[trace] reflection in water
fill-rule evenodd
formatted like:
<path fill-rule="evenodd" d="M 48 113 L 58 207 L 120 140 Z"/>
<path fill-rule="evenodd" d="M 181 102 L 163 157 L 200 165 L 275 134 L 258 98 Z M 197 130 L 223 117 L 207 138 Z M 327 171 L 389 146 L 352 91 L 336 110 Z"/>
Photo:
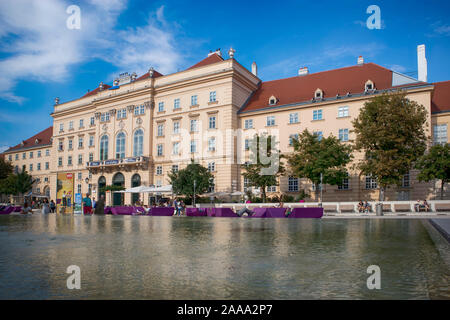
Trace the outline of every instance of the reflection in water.
<path fill-rule="evenodd" d="M 333 299 L 356 298 L 369 299 L 450 298 L 449 280 L 450 271 L 420 220 L 392 219 L 360 219 L 356 220 L 332 219 L 317 220 L 307 219 L 256 219 L 108 216 L 73 216 L 35 215 L 31 216 L 0 216 L 0 298 L 64 299 L 68 298 L 97 299 L 292 299 Z M 367 267 L 374 264 L 381 267 L 381 290 L 367 290 Z M 66 268 L 70 265 L 78 265 L 81 269 L 81 290 L 68 290 Z"/>

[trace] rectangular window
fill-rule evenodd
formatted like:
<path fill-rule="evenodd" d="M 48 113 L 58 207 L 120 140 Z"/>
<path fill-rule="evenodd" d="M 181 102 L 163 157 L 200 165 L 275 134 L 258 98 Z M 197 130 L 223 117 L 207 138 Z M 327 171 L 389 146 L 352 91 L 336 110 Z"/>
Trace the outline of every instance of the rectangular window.
<path fill-rule="evenodd" d="M 9 155 L 8 158 L 9 161 L 12 161 L 12 155 Z"/>
<path fill-rule="evenodd" d="M 340 118 L 344 117 L 348 117 L 349 115 L 349 107 L 347 106 L 343 106 L 345 107 L 339 107 L 338 110 L 338 117 Z"/>
<path fill-rule="evenodd" d="M 69 121 L 69 130 L 73 130 L 73 121 Z"/>
<path fill-rule="evenodd" d="M 90 124 L 91 126 L 95 125 L 95 117 L 91 117 L 90 120 Z"/>
<path fill-rule="evenodd" d="M 68 164 L 69 166 L 72 165 L 72 157 L 70 154 L 68 157 Z"/>
<path fill-rule="evenodd" d="M 157 127 L 157 136 L 162 137 L 160 136 L 164 136 L 164 126 L 163 124 L 159 124 Z"/>
<path fill-rule="evenodd" d="M 208 171 L 211 172 L 215 172 L 215 162 L 209 162 L 208 165 Z"/>
<path fill-rule="evenodd" d="M 193 95 L 192 97 L 191 95 L 191 106 L 196 106 L 198 104 L 197 99 L 197 95 Z"/>
<path fill-rule="evenodd" d="M 84 140 L 83 137 L 79 137 L 78 144 L 78 148 L 83 148 L 83 144 Z"/>
<path fill-rule="evenodd" d="M 216 147 L 215 148 L 216 143 L 215 145 L 216 140 L 215 142 L 215 137 L 210 137 L 208 140 L 208 151 L 212 152 L 215 151 Z"/>
<path fill-rule="evenodd" d="M 32 159 L 33 157 L 33 152 L 30 152 L 29 154 L 29 158 Z"/>
<path fill-rule="evenodd" d="M 347 177 L 343 179 L 341 184 L 339 186 L 338 184 L 338 189 L 341 190 L 348 190 L 349 188 L 349 180 L 348 175 L 347 173 Z"/>
<path fill-rule="evenodd" d="M 78 174 L 78 180 L 81 180 L 82 178 L 82 174 L 80 171 Z"/>
<path fill-rule="evenodd" d="M 145 105 L 143 104 L 141 105 L 135 106 L 134 109 L 134 115 L 136 116 L 145 114 Z"/>
<path fill-rule="evenodd" d="M 402 187 L 410 187 L 410 174 L 408 174 L 410 173 L 406 174 L 403 176 L 402 183 Z"/>
<path fill-rule="evenodd" d="M 349 129 L 339 129 L 339 139 L 344 142 L 347 141 L 348 141 L 349 137 Z"/>
<path fill-rule="evenodd" d="M 41 163 L 37 163 L 37 171 L 40 171 L 41 169 Z"/>
<path fill-rule="evenodd" d="M 90 135 L 89 138 L 89 145 L 90 147 L 94 146 L 94 137 L 95 139 L 94 135 Z"/>
<path fill-rule="evenodd" d="M 159 102 L 158 107 L 158 112 L 163 112 L 164 110 L 164 102 Z"/>
<path fill-rule="evenodd" d="M 180 107 L 180 99 L 178 98 L 176 99 L 174 99 L 174 109 L 179 109 Z"/>
<path fill-rule="evenodd" d="M 193 132 L 198 132 L 197 124 L 198 120 L 194 119 L 190 120 L 190 131 Z"/>
<path fill-rule="evenodd" d="M 45 170 L 49 170 L 49 162 L 45 162 Z"/>
<path fill-rule="evenodd" d="M 122 119 L 126 118 L 127 114 L 127 112 L 126 108 L 122 108 L 124 109 L 119 109 L 117 112 L 117 119 Z M 136 111 L 136 108 L 135 109 Z"/>
<path fill-rule="evenodd" d="M 216 100 L 216 91 L 211 91 L 210 94 L 210 102 L 215 102 Z"/>
<path fill-rule="evenodd" d="M 210 118 L 209 116 L 209 129 L 216 129 L 216 118 L 215 116 L 211 116 Z"/>
<path fill-rule="evenodd" d="M 62 123 L 60 123 L 60 127 L 59 131 L 61 132 L 64 131 L 64 124 Z"/>
<path fill-rule="evenodd" d="M 266 121 L 266 126 L 274 126 L 275 124 L 275 116 L 267 116 Z"/>
<path fill-rule="evenodd" d="M 267 188 L 267 192 L 276 192 L 276 186 L 268 186 Z"/>
<path fill-rule="evenodd" d="M 313 120 L 322 120 L 322 109 L 318 109 L 320 110 L 314 110 L 313 113 Z"/>
<path fill-rule="evenodd" d="M 106 113 L 102 113 L 100 117 L 100 121 L 103 122 L 109 121 L 110 119 L 110 113 L 108 112 L 104 112 Z"/>
<path fill-rule="evenodd" d="M 173 124 L 173 133 L 175 134 L 179 134 L 180 132 L 179 133 L 180 129 L 180 123 L 179 121 L 175 121 Z"/>
<path fill-rule="evenodd" d="M 253 121 L 252 119 L 248 119 L 244 121 L 244 127 L 245 129 L 249 129 L 253 128 Z"/>
<path fill-rule="evenodd" d="M 244 146 L 245 150 L 249 150 L 250 148 L 250 141 L 249 139 L 245 139 Z"/>
<path fill-rule="evenodd" d="M 291 192 L 297 192 L 299 190 L 298 187 L 298 178 L 293 177 L 289 177 L 288 180 L 288 191 Z"/>
<path fill-rule="evenodd" d="M 319 142 L 320 141 L 321 141 L 323 137 L 323 135 L 322 131 L 317 131 L 313 133 L 318 137 Z"/>
<path fill-rule="evenodd" d="M 293 140 L 298 140 L 298 136 L 300 135 L 297 134 L 291 134 L 289 137 L 289 146 L 293 146 Z"/>
<path fill-rule="evenodd" d="M 23 153 L 22 158 L 22 159 L 26 159 L 26 153 Z"/>
<path fill-rule="evenodd" d="M 435 125 L 433 128 L 434 144 L 443 144 L 447 143 L 447 124 L 441 124 L 439 125 Z"/>
<path fill-rule="evenodd" d="M 62 165 L 62 157 L 58 157 L 58 166 L 61 167 Z"/>
<path fill-rule="evenodd" d="M 172 172 L 177 173 L 178 171 L 178 165 L 172 165 Z"/>
<path fill-rule="evenodd" d="M 40 158 L 41 156 L 41 151 L 39 151 L 41 150 L 37 151 L 37 157 Z"/>
<path fill-rule="evenodd" d="M 377 187 L 377 183 L 376 179 L 374 179 L 371 175 L 367 175 L 365 179 L 365 188 L 368 189 L 376 189 Z"/>
<path fill-rule="evenodd" d="M 50 156 L 50 149 L 47 149 L 46 152 L 46 156 Z"/>
<path fill-rule="evenodd" d="M 195 140 L 191 140 L 190 145 L 190 152 L 192 153 L 196 153 L 197 151 L 197 141 Z"/>
<path fill-rule="evenodd" d="M 172 154 L 175 155 L 179 155 L 179 147 L 180 143 L 179 142 L 175 142 L 174 144 L 173 142 L 173 150 Z"/>
<path fill-rule="evenodd" d="M 162 144 L 158 144 L 157 147 L 157 155 L 159 156 L 163 156 L 163 146 Z"/>
<path fill-rule="evenodd" d="M 81 165 L 82 165 L 83 161 L 83 157 L 80 153 L 80 155 L 78 155 L 78 164 Z"/>
<path fill-rule="evenodd" d="M 15 160 L 19 160 L 19 154 L 15 154 Z"/>
<path fill-rule="evenodd" d="M 81 187 L 82 187 L 81 184 L 78 184 L 77 187 L 77 193 L 81 193 L 82 192 Z"/>
<path fill-rule="evenodd" d="M 94 157 L 94 154 L 93 153 L 89 153 L 89 161 L 93 161 Z"/>
<path fill-rule="evenodd" d="M 209 193 L 214 192 L 215 192 L 215 185 L 214 178 L 210 178 L 209 180 L 209 184 L 208 191 Z"/>
<path fill-rule="evenodd" d="M 290 113 L 289 118 L 289 123 L 292 124 L 300 122 L 298 120 L 298 113 Z"/>
<path fill-rule="evenodd" d="M 163 170 L 162 166 L 157 166 L 156 169 L 156 175 L 162 175 L 163 171 Z"/>
<path fill-rule="evenodd" d="M 70 151 L 73 147 L 73 141 L 74 140 L 70 139 L 68 141 L 68 148 Z"/>
<path fill-rule="evenodd" d="M 81 119 L 79 121 L 79 128 L 83 128 L 84 126 L 84 121 L 85 120 Z"/>

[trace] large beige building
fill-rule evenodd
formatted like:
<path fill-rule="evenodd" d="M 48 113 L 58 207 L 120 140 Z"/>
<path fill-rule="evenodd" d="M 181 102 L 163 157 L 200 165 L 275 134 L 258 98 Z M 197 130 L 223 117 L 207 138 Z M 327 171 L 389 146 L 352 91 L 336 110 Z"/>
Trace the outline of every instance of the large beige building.
<path fill-rule="evenodd" d="M 408 98 L 424 105 L 429 112 L 428 134 L 438 143 L 448 142 L 447 130 L 450 117 L 450 81 L 434 84 L 420 81 L 371 63 L 364 63 L 361 56 L 355 66 L 310 74 L 307 68 L 300 68 L 296 77 L 264 82 L 258 78 L 256 64 L 249 71 L 234 59 L 234 51 L 229 52 L 230 57 L 225 60 L 220 51 L 211 53 L 203 60 L 188 69 L 165 76 L 152 69 L 142 76 L 123 74 L 110 86 L 103 83 L 79 99 L 62 103 L 57 98 L 54 103 L 52 144 L 41 147 L 49 151 L 50 167 L 38 174 L 48 177 L 49 183 L 38 187 L 40 192 L 50 190 L 50 197 L 56 199 L 57 173 L 72 173 L 74 178 L 74 193 L 90 193 L 97 198 L 102 185 L 122 185 L 127 188 L 142 185 L 169 185 L 168 174 L 171 170 L 182 169 L 192 158 L 209 168 L 214 177 L 213 191 L 243 191 L 247 186 L 242 176 L 241 164 L 248 160 L 247 141 L 254 133 L 266 132 L 277 137 L 282 154 L 291 152 L 290 139 L 305 129 L 315 132 L 320 136 L 335 135 L 348 144 L 353 138 L 351 123 L 367 99 L 386 91 L 401 89 L 406 91 Z M 377 198 L 376 181 L 349 171 L 349 178 L 340 186 L 323 186 L 324 201 L 370 199 Z M 388 199 L 397 200 L 423 198 L 434 198 L 438 185 L 417 182 L 414 170 L 404 178 L 403 186 L 390 189 L 386 195 Z M 287 175 L 280 179 L 279 186 L 269 187 L 268 192 L 298 195 L 302 190 L 314 197 L 311 182 Z M 5 151 L 5 157 L 18 166 L 25 165 L 34 176 L 37 158 L 22 158 L 25 149 L 17 146 Z M 134 202 L 140 195 L 118 194 L 112 200 L 115 204 Z"/>

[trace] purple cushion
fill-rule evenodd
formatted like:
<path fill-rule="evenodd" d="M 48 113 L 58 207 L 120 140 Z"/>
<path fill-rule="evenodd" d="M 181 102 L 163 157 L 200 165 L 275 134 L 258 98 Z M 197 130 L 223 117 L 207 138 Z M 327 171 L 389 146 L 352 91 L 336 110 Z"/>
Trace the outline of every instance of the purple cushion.
<path fill-rule="evenodd" d="M 111 209 L 112 213 L 112 214 L 117 215 L 133 215 L 134 211 L 134 208 L 132 207 L 124 207 L 120 206 L 118 207 L 114 207 Z"/>
<path fill-rule="evenodd" d="M 254 208 L 253 210 L 254 214 L 250 217 L 255 218 L 262 218 L 267 217 L 267 208 Z"/>
<path fill-rule="evenodd" d="M 21 206 L 17 206 L 14 208 L 14 212 L 21 212 L 22 211 L 22 207 Z"/>
<path fill-rule="evenodd" d="M 233 211 L 231 208 L 212 208 L 216 210 L 214 210 L 214 216 L 217 217 L 237 217 L 239 216 L 235 213 Z"/>
<path fill-rule="evenodd" d="M 323 215 L 323 208 L 317 207 L 312 207 L 310 208 L 294 208 L 288 218 L 321 218 Z"/>
<path fill-rule="evenodd" d="M 172 216 L 174 212 L 174 207 L 154 207 L 150 209 L 149 215 L 154 216 Z"/>
<path fill-rule="evenodd" d="M 287 209 L 285 208 L 267 208 L 267 217 L 276 218 L 285 218 L 286 216 L 285 214 Z"/>
<path fill-rule="evenodd" d="M 112 210 L 111 209 L 113 208 L 109 207 L 105 207 L 104 210 L 104 214 L 112 214 Z"/>
<path fill-rule="evenodd" d="M 1 210 L 0 214 L 9 214 L 14 211 L 14 207 L 6 207 L 2 212 Z"/>
<path fill-rule="evenodd" d="M 207 216 L 207 209 L 205 208 L 186 208 L 186 216 Z"/>

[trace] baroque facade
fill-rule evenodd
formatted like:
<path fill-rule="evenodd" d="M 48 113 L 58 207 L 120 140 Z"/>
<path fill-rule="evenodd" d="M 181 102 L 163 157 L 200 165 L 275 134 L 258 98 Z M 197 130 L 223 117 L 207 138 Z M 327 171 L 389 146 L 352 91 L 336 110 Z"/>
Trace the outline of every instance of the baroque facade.
<path fill-rule="evenodd" d="M 277 137 L 282 154 L 292 152 L 291 138 L 305 129 L 322 136 L 335 135 L 348 144 L 353 138 L 351 122 L 368 99 L 387 91 L 404 90 L 409 98 L 425 106 L 429 113 L 427 132 L 438 144 L 448 142 L 447 130 L 450 119 L 450 81 L 433 84 L 417 80 L 358 58 L 358 65 L 317 73 L 309 73 L 307 68 L 301 68 L 296 77 L 264 82 L 258 78 L 256 64 L 249 71 L 234 59 L 234 51 L 230 50 L 228 59 L 223 58 L 220 51 L 209 53 L 208 57 L 188 69 L 164 76 L 152 68 L 142 76 L 123 74 L 110 86 L 102 83 L 79 99 L 62 103 L 56 98 L 52 115 L 54 125 L 37 135 L 49 136 L 33 145 L 33 137 L 5 152 L 4 156 L 16 166 L 25 165 L 30 174 L 48 177 L 46 185 L 41 185 L 36 191 L 50 193 L 51 198 L 56 199 L 57 173 L 72 173 L 74 178 L 74 193 L 88 193 L 97 198 L 101 187 L 108 185 L 120 185 L 128 188 L 140 185 L 167 185 L 169 171 L 182 169 L 193 159 L 211 170 L 214 177 L 212 190 L 228 192 L 243 191 L 248 187 L 242 176 L 241 166 L 248 158 L 248 139 L 255 133 L 266 132 Z M 324 201 L 377 199 L 376 181 L 349 171 L 349 178 L 340 186 L 323 186 Z M 417 183 L 416 172 L 412 171 L 400 187 L 391 188 L 386 194 L 387 200 L 403 200 L 435 197 L 437 187 L 432 183 Z M 302 190 L 314 197 L 313 187 L 308 181 L 287 176 L 280 178 L 279 186 L 269 187 L 268 194 L 282 193 L 296 195 Z M 48 153 L 48 161 L 37 170 L 38 156 L 22 158 L 26 152 L 35 154 L 39 149 L 41 156 Z M 139 195 L 117 194 L 114 203 L 133 203 Z"/>

